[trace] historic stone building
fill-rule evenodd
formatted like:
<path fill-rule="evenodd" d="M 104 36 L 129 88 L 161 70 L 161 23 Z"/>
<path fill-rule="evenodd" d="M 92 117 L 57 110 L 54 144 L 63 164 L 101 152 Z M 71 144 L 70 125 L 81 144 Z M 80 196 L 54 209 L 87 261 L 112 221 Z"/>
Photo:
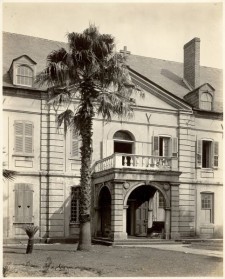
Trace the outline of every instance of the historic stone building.
<path fill-rule="evenodd" d="M 132 80 L 145 91 L 145 98 L 134 96 L 136 102 L 133 119 L 113 119 L 111 123 L 105 123 L 99 116 L 94 119 L 92 182 L 93 197 L 92 202 L 92 232 L 94 237 L 105 237 L 112 240 L 125 239 L 130 236 L 150 236 L 156 231 L 164 238 L 201 237 L 222 237 L 222 145 L 222 70 L 200 66 L 200 39 L 195 38 L 184 45 L 184 63 L 173 62 L 134 55 L 124 50 Z M 66 45 L 62 43 L 18 34 L 3 33 L 3 123 L 5 160 L 8 164 L 7 168 L 18 172 L 15 181 L 4 181 L 4 240 L 9 241 L 26 237 L 21 227 L 27 223 L 38 225 L 40 229 L 35 237 L 44 240 L 77 238 L 79 227 L 78 215 L 79 207 L 79 185 L 80 173 L 79 138 L 70 131 L 65 137 L 62 129 L 57 129 L 54 110 L 48 105 L 46 90 L 34 87 L 34 75 L 45 67 L 46 56 L 53 50 Z"/>

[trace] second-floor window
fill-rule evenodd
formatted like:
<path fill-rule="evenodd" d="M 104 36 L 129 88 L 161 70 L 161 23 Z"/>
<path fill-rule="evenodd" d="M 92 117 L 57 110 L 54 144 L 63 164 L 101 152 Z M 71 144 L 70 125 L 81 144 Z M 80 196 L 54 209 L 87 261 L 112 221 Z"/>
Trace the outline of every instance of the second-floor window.
<path fill-rule="evenodd" d="M 33 83 L 33 70 L 29 67 L 25 65 L 22 65 L 18 67 L 16 71 L 16 84 L 26 86 L 32 87 Z"/>
<path fill-rule="evenodd" d="M 197 167 L 202 168 L 218 168 L 218 164 L 219 148 L 219 144 L 217 141 L 207 140 L 202 139 L 197 141 L 197 154 L 196 163 Z"/>
<path fill-rule="evenodd" d="M 79 159 L 80 157 L 80 139 L 78 133 L 74 130 L 72 130 L 71 133 L 71 150 L 70 155 L 71 153 L 71 158 Z"/>
<path fill-rule="evenodd" d="M 164 136 L 154 136 L 153 139 L 153 144 L 152 151 L 153 149 L 152 155 L 155 156 L 159 156 L 168 157 L 172 156 L 173 157 L 177 157 L 178 153 L 178 143 L 177 138 L 173 138 Z"/>
<path fill-rule="evenodd" d="M 15 137 L 14 146 L 14 152 L 15 154 L 24 155 L 32 155 L 33 153 L 33 123 L 29 121 L 15 121 L 14 124 L 14 133 Z"/>

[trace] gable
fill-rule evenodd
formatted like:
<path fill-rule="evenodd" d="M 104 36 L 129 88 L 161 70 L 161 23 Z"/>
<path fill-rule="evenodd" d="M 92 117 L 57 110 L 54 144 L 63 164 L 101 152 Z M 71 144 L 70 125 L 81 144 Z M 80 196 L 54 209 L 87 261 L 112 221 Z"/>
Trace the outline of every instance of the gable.
<path fill-rule="evenodd" d="M 26 55 L 22 55 L 18 57 L 14 59 L 13 58 L 13 62 L 17 62 L 16 61 L 20 63 L 25 63 L 30 64 L 34 65 L 32 64 L 38 64 L 28 56 Z"/>
<path fill-rule="evenodd" d="M 191 107 L 182 100 L 175 96 L 171 93 L 158 86 L 145 78 L 139 75 L 132 71 L 130 71 L 130 75 L 133 83 L 139 86 L 145 93 L 145 97 L 143 98 L 136 98 L 136 104 L 140 106 L 151 107 L 163 109 L 172 109 L 187 110 L 191 110 Z"/>

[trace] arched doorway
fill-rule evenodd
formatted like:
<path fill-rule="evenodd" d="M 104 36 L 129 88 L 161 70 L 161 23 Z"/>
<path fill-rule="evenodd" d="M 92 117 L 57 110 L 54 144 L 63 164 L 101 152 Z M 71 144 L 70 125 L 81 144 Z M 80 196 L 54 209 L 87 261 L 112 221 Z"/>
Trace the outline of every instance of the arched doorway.
<path fill-rule="evenodd" d="M 164 237 L 165 217 L 165 200 L 163 194 L 156 188 L 149 185 L 143 185 L 134 189 L 130 194 L 127 200 L 127 204 L 128 208 L 127 207 L 126 222 L 126 231 L 129 236 L 152 236 L 150 237 L 157 236 Z"/>
<path fill-rule="evenodd" d="M 123 153 L 132 154 L 133 152 L 133 146 L 134 140 L 131 134 L 127 131 L 120 130 L 116 132 L 113 137 L 114 143 L 114 153 Z"/>
<path fill-rule="evenodd" d="M 100 222 L 100 234 L 105 237 L 108 237 L 111 231 L 111 195 L 109 190 L 108 187 L 104 186 L 101 190 L 99 196 L 99 204 Z"/>
<path fill-rule="evenodd" d="M 130 132 L 122 130 L 120 130 L 116 132 L 113 137 L 114 145 L 114 153 L 118 153 L 133 154 L 134 152 L 134 139 Z M 126 161 L 127 166 L 130 166 L 130 159 L 132 159 L 128 156 L 126 156 Z M 124 165 L 125 157 L 125 156 L 123 156 L 122 161 L 122 165 Z"/>

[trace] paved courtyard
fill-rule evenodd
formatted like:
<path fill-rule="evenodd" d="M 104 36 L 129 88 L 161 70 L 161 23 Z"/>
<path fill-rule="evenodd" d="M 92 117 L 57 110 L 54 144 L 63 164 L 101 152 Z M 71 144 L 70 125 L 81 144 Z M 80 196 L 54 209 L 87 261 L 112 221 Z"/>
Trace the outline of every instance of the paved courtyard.
<path fill-rule="evenodd" d="M 93 245 L 92 251 L 88 252 L 84 252 L 76 251 L 76 244 L 36 244 L 31 255 L 25 255 L 26 245 L 22 244 L 18 245 L 5 245 L 3 250 L 4 254 L 3 259 L 4 269 L 3 267 L 4 276 L 9 277 L 23 276 L 48 277 L 52 276 L 57 277 L 62 276 L 67 277 L 71 276 L 75 277 L 82 276 L 88 277 L 92 276 L 115 277 L 126 276 L 133 277 L 137 277 L 141 276 L 150 277 L 158 276 L 163 277 L 191 277 L 195 276 L 208 277 L 223 277 L 223 266 L 222 251 L 214 251 L 205 247 L 195 247 L 192 245 L 185 245 L 181 243 L 174 245 L 157 245 L 149 247 L 110 247 L 97 245 Z M 204 254 L 206 250 L 210 253 L 208 255 Z"/>

